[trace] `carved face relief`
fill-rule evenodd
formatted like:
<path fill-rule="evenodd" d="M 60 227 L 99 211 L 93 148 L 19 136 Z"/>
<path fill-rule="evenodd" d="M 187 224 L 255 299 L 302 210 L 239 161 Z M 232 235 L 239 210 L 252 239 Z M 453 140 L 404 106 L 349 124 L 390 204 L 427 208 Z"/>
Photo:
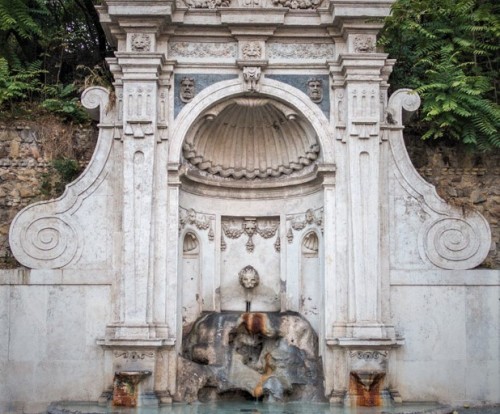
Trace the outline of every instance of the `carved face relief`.
<path fill-rule="evenodd" d="M 249 236 L 252 236 L 254 233 L 255 235 L 257 225 L 255 219 L 246 219 L 244 223 L 244 229 L 245 233 Z"/>
<path fill-rule="evenodd" d="M 196 221 L 196 211 L 193 209 L 189 209 L 188 212 L 188 222 L 192 224 L 193 223 Z"/>
<path fill-rule="evenodd" d="M 151 40 L 149 35 L 140 33 L 138 34 L 133 34 L 131 40 L 131 47 L 132 51 L 143 52 L 150 51 L 151 45 Z"/>
<path fill-rule="evenodd" d="M 254 42 L 249 42 L 244 45 L 242 51 L 243 57 L 247 59 L 259 59 L 261 56 L 261 47 L 258 43 Z"/>
<path fill-rule="evenodd" d="M 191 101 L 194 98 L 195 94 L 195 83 L 193 78 L 185 77 L 181 79 L 180 86 L 180 97 L 181 101 L 186 103 Z"/>
<path fill-rule="evenodd" d="M 320 103 L 322 101 L 323 97 L 322 81 L 319 79 L 313 78 L 308 81 L 308 94 L 311 100 L 316 103 Z"/>
<path fill-rule="evenodd" d="M 242 286 L 246 289 L 252 289 L 259 285 L 260 279 L 260 278 L 256 269 L 249 265 L 242 269 L 239 273 L 239 281 Z"/>
<path fill-rule="evenodd" d="M 364 35 L 359 35 L 354 38 L 354 51 L 357 53 L 371 53 L 375 51 L 375 43 L 373 37 Z"/>

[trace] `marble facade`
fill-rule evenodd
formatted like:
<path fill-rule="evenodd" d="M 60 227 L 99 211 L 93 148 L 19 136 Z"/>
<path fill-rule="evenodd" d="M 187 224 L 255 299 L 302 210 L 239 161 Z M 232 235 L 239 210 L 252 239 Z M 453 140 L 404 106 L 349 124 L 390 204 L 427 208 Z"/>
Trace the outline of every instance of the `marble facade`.
<path fill-rule="evenodd" d="M 383 385 L 395 400 L 435 400 L 454 403 L 498 402 L 499 377 L 498 300 L 500 276 L 497 270 L 470 270 L 481 264 L 491 247 L 490 227 L 479 213 L 447 205 L 415 171 L 405 150 L 402 136 L 404 115 L 419 109 L 419 96 L 405 89 L 388 96 L 388 80 L 394 61 L 376 47 L 376 35 L 393 1 L 231 0 L 142 1 L 106 0 L 98 7 L 103 27 L 117 51 L 108 61 L 115 79 L 115 92 L 96 87 L 85 90 L 81 101 L 99 123 L 100 139 L 88 169 L 57 200 L 35 204 L 18 213 L 9 233 L 12 250 L 24 269 L 0 272 L 0 327 L 9 334 L 0 336 L 0 390 L 2 410 L 36 411 L 53 400 L 106 400 L 116 371 L 150 371 L 143 381 L 141 404 L 170 403 L 177 390 L 177 356 L 182 347 L 183 332 L 204 312 L 244 311 L 247 301 L 255 312 L 300 312 L 317 332 L 325 380 L 325 398 L 333 403 L 352 403 L 349 387 L 350 374 L 379 369 L 385 376 Z M 248 265 L 256 269 L 261 279 L 250 296 L 239 283 L 239 272 Z M 381 359 L 373 369 L 374 356 Z"/>

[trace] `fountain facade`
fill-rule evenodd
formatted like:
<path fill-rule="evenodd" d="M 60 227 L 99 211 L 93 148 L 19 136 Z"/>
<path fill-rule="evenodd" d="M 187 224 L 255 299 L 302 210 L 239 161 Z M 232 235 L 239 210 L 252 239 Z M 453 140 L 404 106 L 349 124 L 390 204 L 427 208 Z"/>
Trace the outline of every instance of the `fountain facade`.
<path fill-rule="evenodd" d="M 2 405 L 32 411 L 55 400 L 122 400 L 119 389 L 128 388 L 137 404 L 151 405 L 194 400 L 211 401 L 233 397 L 278 400 L 308 399 L 355 405 L 381 405 L 387 400 L 497 401 L 498 397 L 498 301 L 499 272 L 466 270 L 480 265 L 491 245 L 490 229 L 482 216 L 446 204 L 414 170 L 402 142 L 403 115 L 419 108 L 419 96 L 405 89 L 388 96 L 388 80 L 394 61 L 376 48 L 376 37 L 392 1 L 336 1 L 292 3 L 235 0 L 219 2 L 105 0 L 98 8 L 107 36 L 117 49 L 108 62 L 115 79 L 114 95 L 99 86 L 85 90 L 81 102 L 99 122 L 100 136 L 91 164 L 60 199 L 31 205 L 16 217 L 9 232 L 12 251 L 25 269 L 2 273 L 2 322 L 9 334 L 0 347 L 3 368 L 9 372 Z M 50 371 L 51 384 L 40 381 Z"/>

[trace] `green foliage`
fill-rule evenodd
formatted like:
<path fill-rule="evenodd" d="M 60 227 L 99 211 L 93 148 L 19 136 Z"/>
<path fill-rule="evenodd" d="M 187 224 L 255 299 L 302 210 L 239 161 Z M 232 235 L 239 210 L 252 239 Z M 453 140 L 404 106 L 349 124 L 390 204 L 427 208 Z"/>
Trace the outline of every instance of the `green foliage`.
<path fill-rule="evenodd" d="M 392 14 L 386 21 L 380 41 L 391 56 L 398 59 L 390 82 L 394 88 L 409 87 L 416 89 L 422 97 L 423 103 L 417 125 L 427 130 L 423 137 L 437 139 L 443 138 L 455 140 L 485 150 L 500 147 L 500 108 L 498 98 L 500 55 L 500 27 L 499 6 L 493 1 L 469 0 L 397 0 L 393 7 Z"/>
<path fill-rule="evenodd" d="M 15 71 L 10 71 L 8 63 L 5 58 L 0 57 L 0 108 L 5 107 L 10 108 L 14 102 L 21 100 L 26 100 L 31 98 L 33 94 L 39 91 L 41 85 L 39 79 L 40 75 L 44 72 L 40 68 L 40 62 L 33 62 L 28 67 L 23 70 Z"/>
<path fill-rule="evenodd" d="M 77 178 L 81 171 L 80 167 L 77 161 L 72 158 L 59 158 L 52 161 L 47 172 L 43 174 L 41 178 L 40 191 L 43 195 L 49 198 L 57 197 L 63 193 L 66 186 Z"/>
<path fill-rule="evenodd" d="M 43 91 L 47 98 L 40 104 L 43 108 L 59 116 L 66 121 L 71 121 L 84 122 L 89 119 L 87 114 L 79 102 L 78 98 L 75 95 L 77 91 L 76 87 L 72 83 L 65 86 L 61 84 L 57 84 L 55 85 L 46 86 Z"/>

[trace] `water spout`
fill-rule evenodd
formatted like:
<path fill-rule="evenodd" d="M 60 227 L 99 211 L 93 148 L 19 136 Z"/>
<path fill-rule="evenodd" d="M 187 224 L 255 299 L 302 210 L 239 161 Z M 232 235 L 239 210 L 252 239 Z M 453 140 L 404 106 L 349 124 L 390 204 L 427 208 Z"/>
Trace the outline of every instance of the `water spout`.
<path fill-rule="evenodd" d="M 115 371 L 113 393 L 113 398 L 112 402 L 114 406 L 135 407 L 138 405 L 139 388 L 139 383 L 144 379 L 153 373 L 150 371 L 120 371 L 116 373 Z"/>

